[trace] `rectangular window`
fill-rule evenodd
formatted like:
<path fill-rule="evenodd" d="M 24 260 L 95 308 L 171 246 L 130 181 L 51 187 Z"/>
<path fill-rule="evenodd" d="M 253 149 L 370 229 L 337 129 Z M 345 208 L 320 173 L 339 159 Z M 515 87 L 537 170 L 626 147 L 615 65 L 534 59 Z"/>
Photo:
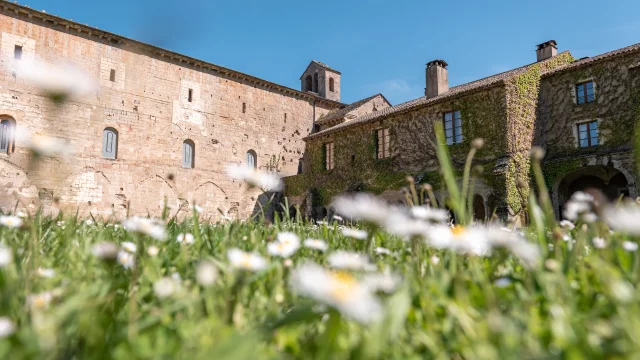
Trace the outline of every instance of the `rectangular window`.
<path fill-rule="evenodd" d="M 116 71 L 115 69 L 111 69 L 110 72 L 110 80 L 111 82 L 115 82 L 116 78 Z"/>
<path fill-rule="evenodd" d="M 246 113 L 246 103 L 243 102 L 242 107 L 242 113 Z"/>
<path fill-rule="evenodd" d="M 599 145 L 598 126 L 598 121 L 592 121 L 590 122 L 577 124 L 578 135 L 579 143 L 579 147 L 583 148 L 595 146 Z"/>
<path fill-rule="evenodd" d="M 447 145 L 457 144 L 462 142 L 463 138 L 462 131 L 462 122 L 461 115 L 460 111 L 453 111 L 444 113 L 444 126 L 446 141 Z"/>
<path fill-rule="evenodd" d="M 14 50 L 14 59 L 20 60 L 22 57 L 23 47 L 20 45 L 15 45 Z"/>
<path fill-rule="evenodd" d="M 580 105 L 581 104 L 590 103 L 595 101 L 594 81 L 592 81 L 581 83 L 576 85 L 576 103 Z"/>
<path fill-rule="evenodd" d="M 193 89 L 188 89 L 188 102 L 192 102 L 193 98 Z"/>
<path fill-rule="evenodd" d="M 381 159 L 386 158 L 390 156 L 390 128 L 380 129 L 376 130 L 376 136 L 377 140 L 376 147 L 377 151 L 376 152 L 376 158 Z"/>
<path fill-rule="evenodd" d="M 325 162 L 325 168 L 326 170 L 330 170 L 334 168 L 333 152 L 334 148 L 334 143 L 333 142 L 324 144 Z"/>

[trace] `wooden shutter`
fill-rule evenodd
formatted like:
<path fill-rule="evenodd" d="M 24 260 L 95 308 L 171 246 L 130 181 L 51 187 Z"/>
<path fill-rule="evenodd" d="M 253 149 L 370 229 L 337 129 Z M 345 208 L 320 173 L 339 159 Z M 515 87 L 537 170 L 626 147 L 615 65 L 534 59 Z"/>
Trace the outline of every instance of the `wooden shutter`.
<path fill-rule="evenodd" d="M 117 133 L 112 129 L 106 129 L 103 131 L 103 135 L 102 154 L 103 158 L 112 159 L 116 159 L 117 143 Z"/>

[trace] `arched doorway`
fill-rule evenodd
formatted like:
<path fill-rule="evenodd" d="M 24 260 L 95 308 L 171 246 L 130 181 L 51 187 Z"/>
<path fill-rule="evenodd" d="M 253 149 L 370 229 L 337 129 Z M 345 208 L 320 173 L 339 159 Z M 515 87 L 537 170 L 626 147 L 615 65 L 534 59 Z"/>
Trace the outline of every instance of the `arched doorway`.
<path fill-rule="evenodd" d="M 289 207 L 289 216 L 291 220 L 295 220 L 297 216 L 297 210 L 296 206 L 293 205 Z"/>
<path fill-rule="evenodd" d="M 557 209 L 561 215 L 564 205 L 576 191 L 587 191 L 591 189 L 599 190 L 608 200 L 613 201 L 623 197 L 627 197 L 631 195 L 631 191 L 627 177 L 622 171 L 610 166 L 588 166 L 579 169 L 564 176 L 557 186 Z"/>
<path fill-rule="evenodd" d="M 486 213 L 483 199 L 480 195 L 476 194 L 474 197 L 473 202 L 473 219 L 477 221 L 484 221 L 486 218 Z"/>

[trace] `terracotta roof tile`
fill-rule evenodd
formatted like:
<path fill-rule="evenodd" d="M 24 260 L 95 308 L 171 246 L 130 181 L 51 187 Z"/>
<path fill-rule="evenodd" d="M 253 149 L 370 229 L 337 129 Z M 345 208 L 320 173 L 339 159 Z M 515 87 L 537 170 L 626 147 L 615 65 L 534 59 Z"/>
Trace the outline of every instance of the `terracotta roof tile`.
<path fill-rule="evenodd" d="M 360 100 L 350 104 L 345 107 L 333 111 L 328 113 L 324 116 L 316 121 L 316 124 L 325 124 L 344 117 L 350 112 L 365 104 L 367 102 L 373 99 L 378 96 L 383 96 L 379 93 L 374 95 Z"/>

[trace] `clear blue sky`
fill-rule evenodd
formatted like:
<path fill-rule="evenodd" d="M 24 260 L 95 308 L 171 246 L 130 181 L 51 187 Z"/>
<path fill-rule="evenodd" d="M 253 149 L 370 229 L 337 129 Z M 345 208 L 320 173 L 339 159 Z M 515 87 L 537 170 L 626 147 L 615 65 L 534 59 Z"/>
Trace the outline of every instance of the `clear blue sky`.
<path fill-rule="evenodd" d="M 613 0 L 606 2 L 591 0 L 476 0 L 442 1 L 428 0 L 308 1 L 280 0 L 201 0 L 181 1 L 159 0 L 19 0 L 20 4 L 119 34 L 298 89 L 300 84 L 298 79 L 310 60 L 319 60 L 342 72 L 342 101 L 348 103 L 381 91 L 394 104 L 422 96 L 424 89 L 424 67 L 428 61 L 438 58 L 448 61 L 450 86 L 471 81 L 535 61 L 535 45 L 550 39 L 556 39 L 560 50 L 570 50 L 575 57 L 590 56 L 640 42 L 640 0 Z"/>

